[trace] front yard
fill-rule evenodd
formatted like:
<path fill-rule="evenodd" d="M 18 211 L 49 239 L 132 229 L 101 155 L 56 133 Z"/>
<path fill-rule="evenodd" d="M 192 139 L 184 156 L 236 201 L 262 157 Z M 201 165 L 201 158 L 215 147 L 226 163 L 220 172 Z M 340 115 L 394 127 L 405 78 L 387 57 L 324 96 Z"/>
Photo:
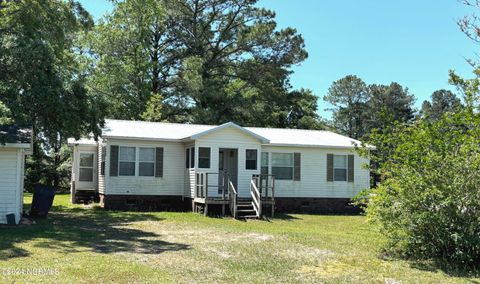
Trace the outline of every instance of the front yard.
<path fill-rule="evenodd" d="M 239 221 L 228 218 L 208 218 L 192 213 L 144 213 L 108 212 L 94 206 L 69 205 L 68 195 L 57 195 L 55 201 L 55 207 L 47 220 L 42 220 L 31 226 L 0 227 L 0 282 L 28 281 L 69 282 L 152 282 L 225 282 L 260 283 L 269 282 L 380 283 L 401 281 L 405 283 L 456 283 L 480 281 L 480 278 L 465 278 L 450 276 L 426 263 L 413 263 L 405 261 L 382 259 L 379 248 L 384 239 L 374 232 L 363 216 L 284 215 L 269 221 Z M 55 269 L 55 273 L 40 275 L 25 270 L 29 268 Z M 27 205 L 31 202 L 31 196 L 27 196 L 25 201 Z"/>

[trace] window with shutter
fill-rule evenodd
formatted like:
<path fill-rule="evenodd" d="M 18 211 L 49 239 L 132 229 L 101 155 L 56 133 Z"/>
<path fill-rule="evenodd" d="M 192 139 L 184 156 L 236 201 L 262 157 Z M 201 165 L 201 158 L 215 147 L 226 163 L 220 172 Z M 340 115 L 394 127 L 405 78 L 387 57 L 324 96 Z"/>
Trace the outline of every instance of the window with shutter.
<path fill-rule="evenodd" d="M 135 176 L 136 174 L 136 148 L 134 147 L 126 147 L 123 146 L 119 147 L 119 159 L 118 157 L 119 171 L 118 169 L 119 176 Z"/>
<path fill-rule="evenodd" d="M 155 148 L 139 148 L 139 176 L 152 176 L 153 178 L 155 171 L 155 162 L 156 164 L 155 155 Z"/>
<path fill-rule="evenodd" d="M 272 153 L 272 174 L 275 175 L 275 179 L 280 180 L 292 180 L 293 178 L 293 171 L 294 167 L 293 158 L 293 153 Z"/>

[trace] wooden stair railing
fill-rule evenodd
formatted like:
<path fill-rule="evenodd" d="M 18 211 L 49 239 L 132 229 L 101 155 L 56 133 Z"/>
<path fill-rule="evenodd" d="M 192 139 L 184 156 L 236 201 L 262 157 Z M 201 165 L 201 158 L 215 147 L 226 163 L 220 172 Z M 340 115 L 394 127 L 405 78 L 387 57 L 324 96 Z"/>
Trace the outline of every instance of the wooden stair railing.
<path fill-rule="evenodd" d="M 250 192 L 252 199 L 252 204 L 254 209 L 256 213 L 257 218 L 261 218 L 262 214 L 262 199 L 261 194 L 256 185 L 253 179 L 252 178 L 250 185 Z"/>
<path fill-rule="evenodd" d="M 260 197 L 260 204 L 263 209 L 263 205 L 271 205 L 271 216 L 274 217 L 275 199 L 275 175 L 261 174 L 259 175 L 252 175 L 252 182 L 256 187 Z"/>
<path fill-rule="evenodd" d="M 231 180 L 229 178 L 228 180 L 228 188 L 229 198 L 230 210 L 232 215 L 236 220 L 237 216 L 237 210 L 238 210 L 237 206 L 238 198 L 238 194 Z"/>

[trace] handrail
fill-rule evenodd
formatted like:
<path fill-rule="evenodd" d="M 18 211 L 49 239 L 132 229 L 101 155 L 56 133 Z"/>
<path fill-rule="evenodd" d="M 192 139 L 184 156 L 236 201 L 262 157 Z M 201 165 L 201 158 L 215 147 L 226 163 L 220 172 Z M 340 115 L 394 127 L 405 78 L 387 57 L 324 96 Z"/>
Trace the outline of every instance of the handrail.
<path fill-rule="evenodd" d="M 253 175 L 251 180 L 255 181 L 255 184 L 257 187 L 261 197 L 266 200 L 274 200 L 275 194 L 275 175 L 261 174 L 257 175 Z"/>
<path fill-rule="evenodd" d="M 252 197 L 252 204 L 256 213 L 257 217 L 260 218 L 262 214 L 262 203 L 261 194 L 258 189 L 253 179 L 252 178 L 250 185 L 250 193 Z"/>
<path fill-rule="evenodd" d="M 228 190 L 229 194 L 230 206 L 231 213 L 235 219 L 236 217 L 237 219 L 237 202 L 238 194 L 231 180 L 229 178 L 228 180 Z"/>
<path fill-rule="evenodd" d="M 195 172 L 195 197 L 203 198 L 208 199 L 209 197 L 209 189 L 214 188 L 221 189 L 222 193 L 221 196 L 222 200 L 226 200 L 226 192 L 225 188 L 229 186 L 226 182 L 228 178 L 226 171 L 220 172 Z M 209 184 L 209 177 L 215 175 L 219 176 L 223 172 L 222 181 L 218 181 L 217 185 L 213 184 Z"/>

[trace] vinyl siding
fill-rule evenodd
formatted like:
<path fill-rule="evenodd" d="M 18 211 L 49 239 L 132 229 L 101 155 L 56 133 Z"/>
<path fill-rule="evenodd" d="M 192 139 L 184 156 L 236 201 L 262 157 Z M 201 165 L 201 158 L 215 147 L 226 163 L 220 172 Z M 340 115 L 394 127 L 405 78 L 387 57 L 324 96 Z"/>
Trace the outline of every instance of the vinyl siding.
<path fill-rule="evenodd" d="M 198 162 L 198 148 L 201 147 L 211 147 L 211 157 L 210 168 L 206 169 L 201 169 L 197 168 L 197 171 L 202 172 L 218 172 L 219 160 L 219 148 L 225 148 L 238 149 L 238 180 L 237 191 L 241 197 L 250 197 L 250 182 L 253 174 L 260 174 L 260 160 L 261 144 L 259 140 L 235 128 L 229 127 L 206 135 L 197 140 L 195 144 L 196 154 L 196 158 Z M 257 170 L 246 170 L 245 167 L 246 149 L 256 149 L 258 153 L 257 164 Z M 208 184 L 218 184 L 218 176 L 212 176 Z M 208 193 L 213 196 L 218 193 L 217 190 L 212 188 Z M 198 168 L 198 163 L 196 165 Z"/>
<path fill-rule="evenodd" d="M 301 153 L 301 181 L 285 180 L 275 180 L 275 197 L 297 197 L 346 198 L 354 197 L 360 190 L 370 187 L 370 175 L 367 169 L 362 168 L 362 165 L 368 163 L 368 160 L 360 157 L 352 151 L 347 150 L 315 148 L 293 147 L 267 146 L 262 146 L 262 152 L 292 153 L 296 152 Z M 331 182 L 327 182 L 327 153 L 339 155 L 345 155 L 352 154 L 355 156 L 354 161 L 354 182 L 341 182 L 337 181 Z M 271 153 L 269 159 L 270 173 L 271 171 Z"/>
<path fill-rule="evenodd" d="M 23 197 L 23 150 L 12 150 L 0 149 L 0 181 L 1 179 L 0 188 L 0 224 L 6 223 L 6 215 L 14 212 L 17 224 L 21 218 L 22 206 L 21 198 Z"/>
<path fill-rule="evenodd" d="M 185 156 L 184 151 L 186 146 L 181 142 L 158 142 L 127 140 L 122 140 L 108 139 L 107 144 L 106 173 L 105 180 L 105 195 L 178 195 L 183 196 L 185 187 L 185 164 L 184 166 Z M 146 147 L 151 148 L 164 147 L 163 173 L 163 177 L 142 177 L 138 176 L 138 151 L 136 156 L 137 162 L 136 176 L 109 176 L 110 162 L 110 145 L 137 147 Z"/>

